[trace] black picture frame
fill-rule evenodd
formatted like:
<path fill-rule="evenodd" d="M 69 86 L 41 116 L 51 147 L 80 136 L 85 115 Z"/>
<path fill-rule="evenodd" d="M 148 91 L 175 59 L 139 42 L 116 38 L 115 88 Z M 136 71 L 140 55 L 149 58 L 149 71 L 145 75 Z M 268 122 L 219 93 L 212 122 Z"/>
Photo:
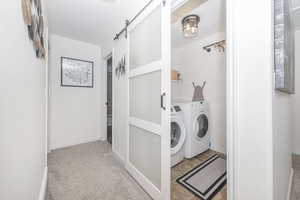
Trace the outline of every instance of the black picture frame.
<path fill-rule="evenodd" d="M 61 57 L 61 64 L 60 62 L 61 66 L 61 87 L 72 87 L 89 88 L 94 88 L 94 62 L 92 61 L 90 61 L 79 59 L 67 57 Z M 83 62 L 91 64 L 92 72 L 91 77 L 92 75 L 91 80 L 92 78 L 91 82 L 91 85 L 85 85 L 87 86 L 82 85 L 66 84 L 64 82 L 64 68 L 63 63 L 64 65 L 63 61 L 65 60 L 81 62 Z"/>

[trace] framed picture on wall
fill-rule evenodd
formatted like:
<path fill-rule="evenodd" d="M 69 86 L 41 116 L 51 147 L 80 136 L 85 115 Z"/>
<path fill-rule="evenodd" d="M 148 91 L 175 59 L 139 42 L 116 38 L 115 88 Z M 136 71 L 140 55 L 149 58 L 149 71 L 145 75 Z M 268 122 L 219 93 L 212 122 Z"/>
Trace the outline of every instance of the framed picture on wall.
<path fill-rule="evenodd" d="M 88 61 L 72 58 L 65 57 L 61 57 L 61 86 L 66 87 L 82 87 L 93 88 L 94 70 L 94 64 L 92 61 Z"/>
<path fill-rule="evenodd" d="M 274 60 L 275 68 L 275 86 L 276 90 L 287 93 L 292 94 L 295 92 L 295 58 L 294 51 L 295 53 L 294 44 L 294 25 L 292 5 L 290 0 L 274 0 L 274 45 L 274 52 L 275 62 Z"/>

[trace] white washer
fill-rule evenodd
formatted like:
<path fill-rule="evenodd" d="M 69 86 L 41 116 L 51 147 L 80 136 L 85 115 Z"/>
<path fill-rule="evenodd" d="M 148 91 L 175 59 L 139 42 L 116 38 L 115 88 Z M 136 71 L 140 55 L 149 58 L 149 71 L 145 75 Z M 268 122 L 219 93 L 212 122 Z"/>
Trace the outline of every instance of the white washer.
<path fill-rule="evenodd" d="M 187 134 L 186 138 L 185 147 L 185 157 L 189 159 L 199 154 L 204 152 L 209 149 L 210 143 L 210 136 L 208 128 L 209 128 L 209 123 L 208 118 L 209 120 L 208 111 L 208 103 L 204 101 L 199 101 L 197 102 L 180 102 L 173 105 L 179 105 L 182 109 L 184 116 L 185 125 Z"/>
<path fill-rule="evenodd" d="M 178 106 L 171 106 L 171 130 L 170 128 L 171 139 L 170 143 L 171 147 L 171 165 L 172 167 L 177 164 L 183 160 L 185 155 L 184 150 L 184 145 L 186 138 L 186 132 L 184 120 L 183 116 L 183 112 L 181 110 L 180 106 L 176 105 Z"/>

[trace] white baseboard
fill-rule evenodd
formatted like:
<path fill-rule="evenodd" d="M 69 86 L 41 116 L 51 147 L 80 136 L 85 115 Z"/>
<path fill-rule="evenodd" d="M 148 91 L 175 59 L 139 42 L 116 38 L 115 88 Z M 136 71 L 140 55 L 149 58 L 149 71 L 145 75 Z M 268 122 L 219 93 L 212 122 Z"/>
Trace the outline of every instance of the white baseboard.
<path fill-rule="evenodd" d="M 226 155 L 226 149 L 221 147 L 210 146 L 211 151 L 212 150 L 223 154 Z"/>
<path fill-rule="evenodd" d="M 39 195 L 39 199 L 37 200 L 45 200 L 47 188 L 47 184 L 48 172 L 48 167 L 45 167 L 44 173 L 42 181 Z"/>
<path fill-rule="evenodd" d="M 90 138 L 74 142 L 68 144 L 64 144 L 54 145 L 50 146 L 50 151 L 56 150 L 59 149 L 66 148 L 74 146 L 88 143 L 93 142 L 95 142 L 101 140 L 99 137 L 94 137 L 96 138 Z"/>
<path fill-rule="evenodd" d="M 125 166 L 125 158 L 118 153 L 119 152 L 113 151 L 113 153 L 116 159 L 124 166 Z"/>
<path fill-rule="evenodd" d="M 105 136 L 103 136 L 98 139 L 103 142 L 106 141 L 107 141 L 107 137 Z"/>
<path fill-rule="evenodd" d="M 288 191 L 287 196 L 287 200 L 290 200 L 291 196 L 292 184 L 293 183 L 294 169 L 291 169 L 289 183 Z"/>

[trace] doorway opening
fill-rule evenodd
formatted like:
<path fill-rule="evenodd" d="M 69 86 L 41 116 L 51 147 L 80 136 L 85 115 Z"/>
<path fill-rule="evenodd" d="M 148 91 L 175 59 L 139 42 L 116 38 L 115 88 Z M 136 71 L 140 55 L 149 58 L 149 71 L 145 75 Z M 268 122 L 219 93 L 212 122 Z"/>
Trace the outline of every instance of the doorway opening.
<path fill-rule="evenodd" d="M 171 20 L 171 45 L 172 49 L 171 56 L 171 112 L 170 135 L 171 139 L 170 143 L 171 147 L 171 200 L 184 199 L 214 199 L 227 200 L 226 141 L 226 40 L 226 2 L 222 0 L 189 0 L 173 10 Z"/>
<path fill-rule="evenodd" d="M 112 56 L 111 56 L 106 60 L 107 68 L 106 79 L 107 83 L 106 84 L 107 88 L 106 89 L 107 92 L 106 99 L 107 97 L 106 101 L 107 119 L 107 139 L 108 143 L 112 144 L 112 107 Z"/>

